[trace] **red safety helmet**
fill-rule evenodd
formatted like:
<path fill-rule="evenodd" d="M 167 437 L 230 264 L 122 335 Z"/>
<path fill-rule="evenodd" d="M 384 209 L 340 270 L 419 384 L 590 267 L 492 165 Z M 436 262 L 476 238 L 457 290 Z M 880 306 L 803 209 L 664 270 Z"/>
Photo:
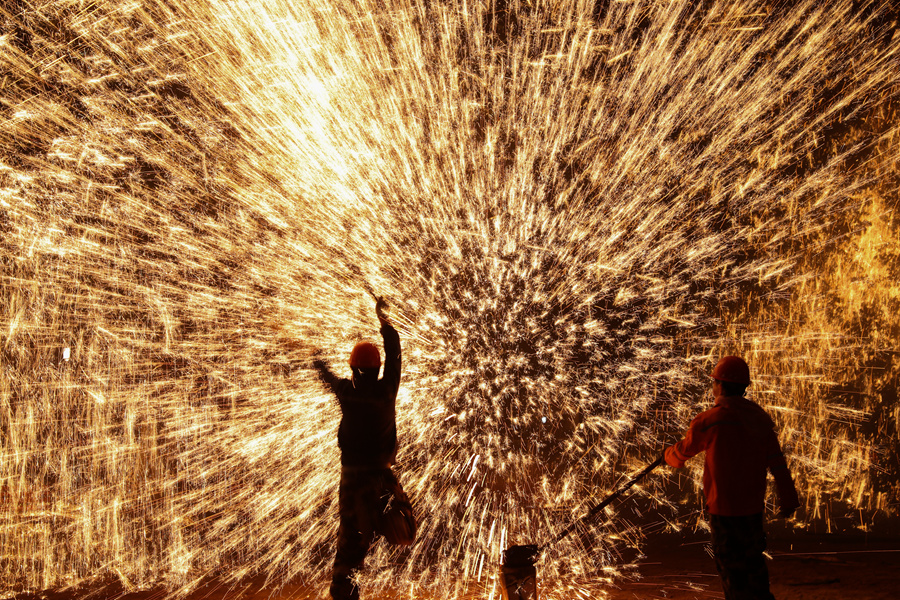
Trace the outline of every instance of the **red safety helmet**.
<path fill-rule="evenodd" d="M 351 352 L 349 360 L 349 364 L 351 368 L 376 368 L 381 366 L 381 360 L 379 351 L 376 345 L 371 342 L 364 341 L 356 344 Z"/>
<path fill-rule="evenodd" d="M 725 356 L 719 360 L 712 373 L 711 377 L 716 380 L 746 385 L 751 385 L 749 366 L 742 358 L 735 356 Z"/>

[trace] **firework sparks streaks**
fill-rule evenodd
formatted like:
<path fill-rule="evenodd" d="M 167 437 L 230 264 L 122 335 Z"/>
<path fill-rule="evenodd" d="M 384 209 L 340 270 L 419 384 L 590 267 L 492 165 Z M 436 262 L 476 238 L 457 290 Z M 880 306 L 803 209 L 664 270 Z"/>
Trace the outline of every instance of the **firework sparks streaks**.
<path fill-rule="evenodd" d="M 3 583 L 9 589 L 44 589 L 114 576 L 130 588 L 162 584 L 177 594 L 209 576 L 323 582 L 336 529 L 337 410 L 307 366 L 316 348 L 338 370 L 356 339 L 377 336 L 369 291 L 387 295 L 404 344 L 404 376 L 399 401 L 400 473 L 421 514 L 419 542 L 403 553 L 376 544 L 363 580 L 367 590 L 395 588 L 411 597 L 497 597 L 495 569 L 508 544 L 545 541 L 657 452 L 705 404 L 703 374 L 726 349 L 747 355 L 756 373 L 755 395 L 777 418 L 812 520 L 828 500 L 866 511 L 888 509 L 897 489 L 884 475 L 896 459 L 878 440 L 896 436 L 898 306 L 896 44 L 884 6 L 805 2 L 785 10 L 759 2 L 387 2 L 84 2 L 47 0 L 3 11 L 0 223 L 3 233 L 0 407 Z M 641 543 L 641 529 L 613 518 L 550 548 L 539 564 L 546 598 L 602 593 L 602 584 L 629 567 L 618 550 Z M 649 483 L 639 493 L 673 523 L 696 499 L 696 469 L 682 490 Z"/>

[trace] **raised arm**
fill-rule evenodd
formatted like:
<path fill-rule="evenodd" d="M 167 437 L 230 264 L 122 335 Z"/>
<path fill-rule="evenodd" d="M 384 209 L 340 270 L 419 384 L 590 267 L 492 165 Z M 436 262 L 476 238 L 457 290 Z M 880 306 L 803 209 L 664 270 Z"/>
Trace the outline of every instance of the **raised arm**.
<path fill-rule="evenodd" d="M 381 298 L 377 298 L 376 307 L 376 313 L 381 325 L 380 329 L 383 341 L 385 356 L 383 375 L 383 380 L 392 396 L 396 396 L 399 386 L 401 375 L 401 349 L 399 335 L 390 322 L 385 312 L 388 304 Z"/>
<path fill-rule="evenodd" d="M 340 378 L 336 376 L 322 359 L 317 356 L 313 359 L 312 365 L 318 372 L 322 381 L 326 384 L 333 393 L 337 393 L 337 385 L 340 380 Z"/>
<path fill-rule="evenodd" d="M 385 353 L 385 358 L 383 376 L 385 383 L 393 396 L 398 392 L 401 375 L 401 348 L 398 333 L 389 322 L 383 322 L 380 330 L 382 335 Z"/>

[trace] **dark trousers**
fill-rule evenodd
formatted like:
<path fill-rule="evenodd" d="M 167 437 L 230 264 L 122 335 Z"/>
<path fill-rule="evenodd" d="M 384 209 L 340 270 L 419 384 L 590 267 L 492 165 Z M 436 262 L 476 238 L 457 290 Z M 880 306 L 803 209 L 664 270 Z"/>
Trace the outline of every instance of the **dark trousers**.
<path fill-rule="evenodd" d="M 710 515 L 713 548 L 716 565 L 721 578 L 726 600 L 775 600 L 769 589 L 769 576 L 763 553 L 766 548 L 766 538 L 763 525 L 763 514 L 756 514 L 747 516 L 728 516 Z"/>
<path fill-rule="evenodd" d="M 385 493 L 396 487 L 400 488 L 396 478 L 391 469 L 353 470 L 343 469 L 341 477 L 339 491 L 339 508 L 340 524 L 330 592 L 333 600 L 359 600 L 359 588 L 353 581 L 353 572 L 362 567 L 370 546 L 380 526 L 379 518 L 383 510 Z"/>

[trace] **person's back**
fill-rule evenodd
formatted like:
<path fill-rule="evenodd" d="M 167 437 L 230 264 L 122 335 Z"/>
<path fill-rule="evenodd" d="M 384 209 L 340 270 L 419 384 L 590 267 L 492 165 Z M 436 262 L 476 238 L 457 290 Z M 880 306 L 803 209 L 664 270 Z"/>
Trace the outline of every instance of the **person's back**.
<path fill-rule="evenodd" d="M 773 421 L 761 407 L 742 396 L 750 381 L 748 365 L 739 357 L 727 356 L 720 360 L 712 374 L 715 405 L 693 419 L 683 440 L 666 449 L 664 456 L 670 466 L 678 468 L 696 454 L 705 451 L 703 481 L 716 565 L 722 580 L 726 600 L 772 600 L 767 570 L 763 556 L 766 546 L 763 518 L 768 470 L 776 481 L 782 516 L 790 516 L 799 505 L 797 494 L 778 441 Z"/>
<path fill-rule="evenodd" d="M 353 572 L 361 567 L 375 535 L 382 535 L 390 543 L 405 545 L 412 543 L 416 527 L 410 502 L 391 469 L 397 454 L 397 436 L 395 414 L 401 371 L 401 351 L 398 333 L 383 314 L 385 303 L 379 298 L 375 308 L 380 322 L 385 353 L 384 374 L 380 380 L 381 359 L 377 347 L 369 342 L 357 343 L 350 356 L 351 379 L 340 378 L 333 374 L 323 361 L 316 359 L 313 364 L 338 401 L 342 415 L 338 436 L 342 467 L 339 491 L 339 508 L 340 524 L 330 592 L 334 600 L 358 600 L 360 591 L 353 579 Z"/>
<path fill-rule="evenodd" d="M 401 351 L 398 333 L 388 321 L 382 320 L 381 329 L 385 351 L 384 374 L 379 380 L 380 356 L 376 359 L 371 353 L 374 346 L 367 342 L 356 345 L 364 350 L 358 358 L 351 354 L 352 379 L 337 378 L 320 363 L 316 365 L 323 378 L 337 398 L 341 409 L 342 417 L 338 433 L 338 442 L 341 452 L 341 462 L 343 466 L 363 467 L 388 467 L 394 463 L 397 447 L 396 416 L 396 401 L 401 375 Z"/>
<path fill-rule="evenodd" d="M 709 439 L 705 444 L 704 488 L 710 513 L 733 516 L 760 513 L 764 504 L 767 482 L 767 473 L 770 468 L 774 471 L 780 466 L 776 461 L 781 457 L 773 421 L 759 405 L 741 396 L 722 396 L 716 400 L 715 406 L 697 417 L 697 427 L 705 429 Z"/>
<path fill-rule="evenodd" d="M 342 414 L 338 435 L 342 466 L 388 466 L 393 464 L 397 445 L 397 435 L 395 421 L 395 406 L 386 390 L 387 386 L 382 379 L 368 389 L 356 389 L 350 385 L 339 397 Z"/>

